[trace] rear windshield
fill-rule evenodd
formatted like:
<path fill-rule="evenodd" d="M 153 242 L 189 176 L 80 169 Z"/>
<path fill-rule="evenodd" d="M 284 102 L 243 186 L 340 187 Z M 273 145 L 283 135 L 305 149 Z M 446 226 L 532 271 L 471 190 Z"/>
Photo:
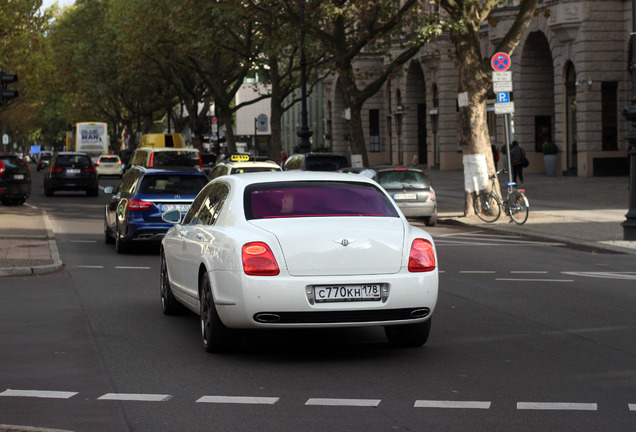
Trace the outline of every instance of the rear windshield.
<path fill-rule="evenodd" d="M 116 156 L 103 156 L 99 158 L 100 162 L 111 163 L 117 163 L 119 160 L 120 159 Z"/>
<path fill-rule="evenodd" d="M 376 187 L 370 184 L 341 182 L 278 182 L 272 183 L 253 184 L 246 189 L 244 199 L 246 219 L 257 219 L 297 217 L 361 216 L 399 217 L 390 200 Z"/>
<path fill-rule="evenodd" d="M 163 152 L 154 152 L 152 156 L 152 166 L 199 166 L 200 164 L 199 153 L 190 151 L 167 151 Z"/>
<path fill-rule="evenodd" d="M 424 173 L 417 171 L 396 169 L 396 170 L 377 172 L 377 180 L 380 185 L 385 188 L 401 188 L 405 187 L 412 188 L 420 188 L 424 189 L 429 187 L 428 179 Z"/>
<path fill-rule="evenodd" d="M 22 159 L 21 160 L 18 156 L 8 155 L 6 156 L 0 156 L 0 160 L 6 168 L 26 168 L 26 166 Z"/>
<path fill-rule="evenodd" d="M 55 161 L 55 165 L 59 167 L 85 166 L 91 166 L 92 162 L 89 156 L 85 155 L 76 155 L 70 154 L 72 155 L 58 155 Z"/>
<path fill-rule="evenodd" d="M 200 190 L 204 187 L 207 182 L 207 177 L 200 175 L 146 175 L 142 180 L 139 192 L 144 194 L 157 195 L 197 195 Z"/>
<path fill-rule="evenodd" d="M 306 157 L 305 165 L 306 163 L 305 169 L 309 171 L 335 171 L 349 166 L 346 157 L 342 156 L 332 155 L 310 155 Z"/>

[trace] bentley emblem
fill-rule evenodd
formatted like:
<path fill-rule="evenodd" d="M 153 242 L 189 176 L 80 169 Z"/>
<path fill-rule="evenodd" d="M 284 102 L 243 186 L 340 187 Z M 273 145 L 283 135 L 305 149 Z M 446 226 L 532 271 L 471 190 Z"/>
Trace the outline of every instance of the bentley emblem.
<path fill-rule="evenodd" d="M 341 245 L 346 247 L 347 246 L 351 243 L 355 242 L 355 239 L 350 239 L 352 240 L 346 239 L 333 239 L 334 242 L 341 244 Z"/>

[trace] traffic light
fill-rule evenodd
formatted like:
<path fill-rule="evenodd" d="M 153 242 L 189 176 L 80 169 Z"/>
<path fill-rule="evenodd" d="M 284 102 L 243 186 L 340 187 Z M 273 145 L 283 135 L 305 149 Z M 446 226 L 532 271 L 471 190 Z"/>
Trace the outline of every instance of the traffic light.
<path fill-rule="evenodd" d="M 16 90 L 8 89 L 7 87 L 9 84 L 17 82 L 18 78 L 17 74 L 11 73 L 7 73 L 0 70 L 1 91 L 0 98 L 0 105 L 7 101 L 18 97 L 18 91 Z"/>

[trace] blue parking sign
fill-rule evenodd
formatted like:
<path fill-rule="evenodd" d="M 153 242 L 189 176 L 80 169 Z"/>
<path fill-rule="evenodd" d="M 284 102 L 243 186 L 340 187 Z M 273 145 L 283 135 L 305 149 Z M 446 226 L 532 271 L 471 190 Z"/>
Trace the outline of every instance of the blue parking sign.
<path fill-rule="evenodd" d="M 500 103 L 505 103 L 510 102 L 510 96 L 509 92 L 498 92 L 497 95 L 497 102 Z"/>

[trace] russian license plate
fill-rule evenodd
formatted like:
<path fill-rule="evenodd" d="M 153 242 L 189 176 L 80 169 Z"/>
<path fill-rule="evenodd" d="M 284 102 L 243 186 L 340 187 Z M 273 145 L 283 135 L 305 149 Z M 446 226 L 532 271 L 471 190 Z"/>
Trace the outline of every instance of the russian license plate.
<path fill-rule="evenodd" d="M 395 193 L 397 194 L 393 194 L 393 199 L 398 200 L 412 200 L 417 199 L 417 194 L 413 193 Z"/>
<path fill-rule="evenodd" d="M 22 174 L 16 174 L 12 177 L 16 180 L 22 180 L 24 179 L 24 175 Z"/>
<path fill-rule="evenodd" d="M 314 298 L 317 303 L 330 302 L 372 301 L 381 301 L 381 286 L 378 284 L 371 284 L 367 285 L 340 285 L 314 286 Z"/>
<path fill-rule="evenodd" d="M 178 210 L 183 213 L 187 212 L 190 206 L 189 204 L 165 204 L 163 208 L 163 211 L 176 210 Z"/>
<path fill-rule="evenodd" d="M 67 174 L 78 174 L 80 173 L 80 169 L 72 168 L 67 168 L 66 171 Z"/>

